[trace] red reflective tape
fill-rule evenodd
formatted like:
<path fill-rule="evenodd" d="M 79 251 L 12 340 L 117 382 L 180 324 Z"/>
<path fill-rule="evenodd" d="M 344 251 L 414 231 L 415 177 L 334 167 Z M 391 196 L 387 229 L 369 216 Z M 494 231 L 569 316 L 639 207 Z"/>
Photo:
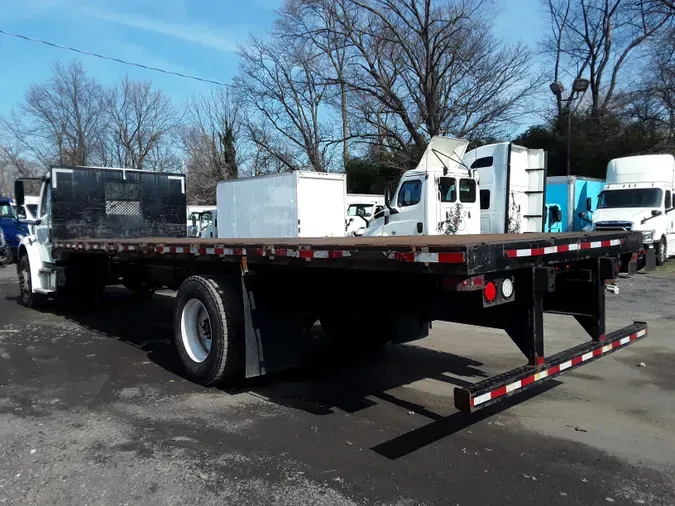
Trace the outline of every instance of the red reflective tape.
<path fill-rule="evenodd" d="M 517 256 L 517 250 L 506 250 L 506 253 L 507 257 L 512 258 L 518 257 Z"/>
<path fill-rule="evenodd" d="M 395 252 L 394 255 L 394 259 L 399 261 L 406 262 L 414 262 L 415 258 L 415 256 L 413 252 Z"/>
<path fill-rule="evenodd" d="M 282 257 L 287 257 L 288 255 L 288 250 L 283 248 L 279 249 L 275 249 L 274 255 Z"/>
<path fill-rule="evenodd" d="M 581 355 L 580 356 L 574 357 L 571 361 L 573 366 L 580 364 L 583 362 L 583 359 Z"/>
<path fill-rule="evenodd" d="M 306 250 L 299 250 L 299 256 L 300 258 L 311 259 L 313 258 L 314 254 L 312 250 L 308 250 L 304 249 Z"/>
<path fill-rule="evenodd" d="M 214 254 L 217 255 L 224 255 L 225 251 L 224 248 L 214 248 Z"/>
<path fill-rule="evenodd" d="M 531 251 L 531 255 L 534 256 L 540 256 L 545 254 L 545 249 L 543 248 L 532 248 Z"/>
<path fill-rule="evenodd" d="M 233 251 L 234 255 L 237 256 L 242 256 L 243 254 L 243 250 L 240 248 L 235 248 Z"/>
<path fill-rule="evenodd" d="M 602 348 L 597 348 L 593 350 L 593 356 L 596 357 L 602 355 Z"/>
<path fill-rule="evenodd" d="M 464 253 L 460 252 L 446 252 L 444 253 L 438 253 L 438 263 L 464 263 Z"/>
<path fill-rule="evenodd" d="M 259 256 L 265 256 L 266 252 L 265 249 L 261 248 L 258 248 L 257 247 L 256 252 Z"/>
<path fill-rule="evenodd" d="M 535 379 L 535 376 L 533 375 L 525 377 L 521 381 L 521 388 L 533 383 L 534 383 Z"/>
<path fill-rule="evenodd" d="M 536 357 L 536 361 L 535 359 L 536 365 L 542 365 L 544 363 L 545 359 L 544 357 Z"/>
<path fill-rule="evenodd" d="M 605 334 L 603 334 L 599 336 L 599 341 L 604 341 L 605 339 Z"/>
<path fill-rule="evenodd" d="M 603 240 L 605 241 L 601 241 L 601 246 L 604 247 L 611 247 L 611 241 L 609 240 Z"/>
<path fill-rule="evenodd" d="M 328 257 L 332 259 L 341 258 L 343 257 L 343 251 L 339 250 L 329 250 L 328 253 Z"/>
<path fill-rule="evenodd" d="M 590 249 L 591 247 L 591 243 L 589 242 L 583 242 L 585 243 L 580 243 L 580 249 Z"/>
<path fill-rule="evenodd" d="M 557 251 L 560 253 L 565 252 L 569 252 L 569 244 L 565 244 L 561 245 L 558 245 L 557 247 Z"/>
<path fill-rule="evenodd" d="M 507 390 L 506 385 L 503 386 L 496 389 L 491 392 L 491 398 L 494 399 L 498 397 L 500 397 L 506 394 Z"/>
<path fill-rule="evenodd" d="M 560 372 L 560 366 L 558 365 L 557 365 L 550 367 L 547 371 L 548 375 L 556 374 Z"/>

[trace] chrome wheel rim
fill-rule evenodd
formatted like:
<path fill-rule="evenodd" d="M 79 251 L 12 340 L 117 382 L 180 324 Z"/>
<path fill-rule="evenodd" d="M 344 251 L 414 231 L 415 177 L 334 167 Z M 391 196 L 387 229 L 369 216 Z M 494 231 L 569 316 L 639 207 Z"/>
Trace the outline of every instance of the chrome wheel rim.
<path fill-rule="evenodd" d="M 200 363 L 205 361 L 209 354 L 212 346 L 212 338 L 210 318 L 206 309 L 202 302 L 197 299 L 189 299 L 183 308 L 181 318 L 181 335 L 184 348 L 189 357 L 195 362 Z"/>

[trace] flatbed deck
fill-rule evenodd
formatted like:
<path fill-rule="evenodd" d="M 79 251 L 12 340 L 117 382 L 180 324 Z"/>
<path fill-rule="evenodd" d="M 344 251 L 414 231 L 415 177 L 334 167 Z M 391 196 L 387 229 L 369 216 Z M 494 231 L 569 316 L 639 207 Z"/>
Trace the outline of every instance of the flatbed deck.
<path fill-rule="evenodd" d="M 125 257 L 160 255 L 164 257 L 205 257 L 239 262 L 245 256 L 247 262 L 284 263 L 296 263 L 317 260 L 312 264 L 337 267 L 386 268 L 402 264 L 417 264 L 433 270 L 443 267 L 458 273 L 477 274 L 510 268 L 632 252 L 638 250 L 642 240 L 640 232 L 593 232 L 589 233 L 563 233 L 491 234 L 439 236 L 308 238 L 263 238 L 241 239 L 168 238 L 156 237 L 125 239 L 98 239 L 80 238 L 55 242 L 54 246 L 56 251 L 104 252 Z"/>

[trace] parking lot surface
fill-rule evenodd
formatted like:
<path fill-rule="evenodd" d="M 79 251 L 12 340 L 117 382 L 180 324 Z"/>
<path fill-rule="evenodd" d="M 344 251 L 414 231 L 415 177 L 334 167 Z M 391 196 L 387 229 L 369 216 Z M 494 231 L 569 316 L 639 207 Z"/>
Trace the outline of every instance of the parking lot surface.
<path fill-rule="evenodd" d="M 145 504 L 414 505 L 675 504 L 675 276 L 660 274 L 621 279 L 619 295 L 608 294 L 608 331 L 640 319 L 650 323 L 647 339 L 549 382 L 540 388 L 472 415 L 459 414 L 453 407 L 452 388 L 522 364 L 524 359 L 502 331 L 435 322 L 431 337 L 419 342 L 356 355 L 348 352 L 319 354 L 304 367 L 243 383 L 233 390 L 204 389 L 183 379 L 171 342 L 172 292 L 159 292 L 149 301 L 139 301 L 123 289 L 111 288 L 97 304 L 53 303 L 38 311 L 20 307 L 14 265 L 0 271 L 0 504 Z M 551 354 L 588 338 L 571 317 L 546 316 L 546 353 Z"/>

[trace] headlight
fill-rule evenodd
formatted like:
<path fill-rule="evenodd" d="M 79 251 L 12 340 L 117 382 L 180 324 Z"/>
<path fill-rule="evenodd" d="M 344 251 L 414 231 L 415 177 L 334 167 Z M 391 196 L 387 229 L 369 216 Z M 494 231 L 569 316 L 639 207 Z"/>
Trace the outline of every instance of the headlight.
<path fill-rule="evenodd" d="M 654 239 L 654 231 L 642 231 L 643 244 L 644 243 L 652 243 Z"/>

